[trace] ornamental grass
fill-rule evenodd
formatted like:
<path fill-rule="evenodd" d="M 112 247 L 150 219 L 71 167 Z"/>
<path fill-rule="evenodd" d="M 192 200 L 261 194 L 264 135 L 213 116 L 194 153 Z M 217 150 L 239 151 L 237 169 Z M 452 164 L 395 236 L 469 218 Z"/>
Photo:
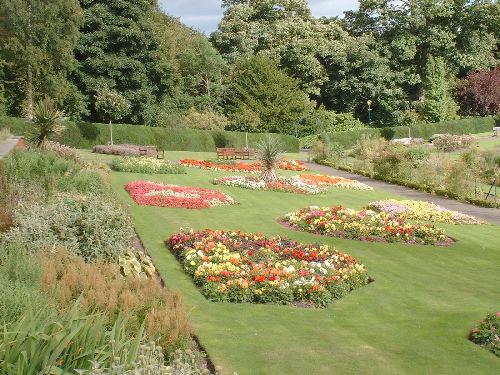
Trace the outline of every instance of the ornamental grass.
<path fill-rule="evenodd" d="M 290 212 L 280 219 L 281 223 L 293 229 L 319 234 L 348 239 L 354 239 L 364 241 L 387 242 L 401 242 L 409 244 L 419 244 L 426 245 L 447 246 L 453 243 L 452 239 L 446 236 L 444 230 L 429 224 L 410 224 L 403 219 L 383 212 L 377 213 L 371 210 L 364 210 L 358 211 L 340 206 L 326 207 L 310 206 L 295 212 Z"/>
<path fill-rule="evenodd" d="M 206 229 L 202 231 L 182 230 L 171 236 L 167 243 L 181 263 L 186 273 L 190 275 L 205 297 L 212 301 L 290 304 L 325 306 L 333 300 L 342 297 L 351 291 L 366 284 L 369 280 L 366 269 L 352 257 L 333 248 L 319 244 L 303 244 L 280 236 L 269 238 L 257 233 L 245 233 L 238 231 L 227 231 Z"/>

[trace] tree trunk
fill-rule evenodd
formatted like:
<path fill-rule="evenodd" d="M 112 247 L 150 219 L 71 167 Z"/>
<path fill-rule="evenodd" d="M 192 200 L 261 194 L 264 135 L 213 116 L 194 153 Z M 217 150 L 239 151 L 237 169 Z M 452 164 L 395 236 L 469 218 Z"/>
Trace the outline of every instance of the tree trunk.
<path fill-rule="evenodd" d="M 113 135 L 112 122 L 110 119 L 109 123 L 110 139 L 110 145 L 113 146 Z"/>
<path fill-rule="evenodd" d="M 264 181 L 266 183 L 270 183 L 277 182 L 278 180 L 278 179 L 275 169 L 268 169 L 270 170 L 266 170 L 261 174 L 260 179 Z"/>

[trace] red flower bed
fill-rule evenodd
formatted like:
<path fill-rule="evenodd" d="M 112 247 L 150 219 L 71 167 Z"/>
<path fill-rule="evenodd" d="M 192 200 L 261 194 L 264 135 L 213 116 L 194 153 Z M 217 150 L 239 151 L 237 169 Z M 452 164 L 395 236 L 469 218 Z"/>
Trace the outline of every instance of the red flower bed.
<path fill-rule="evenodd" d="M 263 170 L 262 165 L 258 162 L 249 163 L 239 162 L 225 163 L 191 159 L 183 159 L 178 162 L 183 166 L 210 170 L 234 172 L 258 173 Z M 308 170 L 304 163 L 305 162 L 294 160 L 283 160 L 278 164 L 278 168 L 283 170 L 302 171 Z"/>
<path fill-rule="evenodd" d="M 150 206 L 200 209 L 234 204 L 238 203 L 233 198 L 221 192 L 209 189 L 191 187 L 187 187 L 169 184 L 165 184 L 146 181 L 137 181 L 126 184 L 125 188 L 137 204 Z"/>

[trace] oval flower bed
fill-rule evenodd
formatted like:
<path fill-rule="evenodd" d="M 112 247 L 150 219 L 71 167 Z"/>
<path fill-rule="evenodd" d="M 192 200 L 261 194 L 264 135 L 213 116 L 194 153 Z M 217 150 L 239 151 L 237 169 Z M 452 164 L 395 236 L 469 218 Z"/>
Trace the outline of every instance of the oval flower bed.
<path fill-rule="evenodd" d="M 357 190 L 373 190 L 373 188 L 368 185 L 355 180 L 339 177 L 325 175 L 309 174 L 300 174 L 302 175 L 293 176 L 292 178 L 301 180 L 309 184 L 321 186 L 332 186 L 342 188 Z"/>
<path fill-rule="evenodd" d="M 490 351 L 497 356 L 500 357 L 500 312 L 496 312 L 496 314 L 487 314 L 486 318 L 480 321 L 480 322 L 477 326 L 473 328 L 470 334 L 470 340 L 476 344 L 481 346 L 486 349 Z"/>
<path fill-rule="evenodd" d="M 137 204 L 151 206 L 199 209 L 236 204 L 237 202 L 231 197 L 221 192 L 209 189 L 191 187 L 187 187 L 169 184 L 165 184 L 147 181 L 137 181 L 126 184 L 125 188 Z"/>
<path fill-rule="evenodd" d="M 187 273 L 192 277 L 196 285 L 200 287 L 203 295 L 210 300 L 217 301 L 289 304 L 299 304 L 304 303 L 319 306 L 324 306 L 336 298 L 340 298 L 352 290 L 366 284 L 369 280 L 366 269 L 352 257 L 325 245 L 311 244 L 307 245 L 280 237 L 267 238 L 261 234 L 245 233 L 238 231 L 206 230 L 197 232 L 181 229 L 180 233 L 174 234 L 167 242 Z"/>
<path fill-rule="evenodd" d="M 182 167 L 167 160 L 162 160 L 150 157 L 125 157 L 121 158 L 115 158 L 112 162 L 112 168 L 117 171 L 134 173 L 157 174 L 181 174 L 185 173 L 185 169 Z"/>
<path fill-rule="evenodd" d="M 383 212 L 406 219 L 422 220 L 440 222 L 452 224 L 483 224 L 484 222 L 474 217 L 454 211 L 448 210 L 433 203 L 423 201 L 405 200 L 398 201 L 393 199 L 382 200 L 369 203 L 368 208 L 379 212 Z"/>
<path fill-rule="evenodd" d="M 340 206 L 332 207 L 324 207 L 310 206 L 295 212 L 288 213 L 279 222 L 294 229 L 342 238 L 366 241 L 391 242 L 402 242 L 410 244 L 422 244 L 444 246 L 450 245 L 454 241 L 445 235 L 443 230 L 428 224 L 423 225 L 406 223 L 403 219 L 384 213 L 379 213 L 369 210 L 358 211 Z"/>
<path fill-rule="evenodd" d="M 262 165 L 258 162 L 249 163 L 241 162 L 218 162 L 203 160 L 187 159 L 183 159 L 178 162 L 182 166 L 211 170 L 220 171 L 236 172 L 259 173 L 263 170 Z M 284 160 L 278 163 L 278 168 L 283 170 L 302 171 L 308 170 L 303 161 L 289 160 Z"/>
<path fill-rule="evenodd" d="M 324 189 L 316 185 L 309 184 L 298 179 L 279 177 L 277 182 L 271 183 L 267 183 L 257 177 L 235 176 L 225 176 L 225 177 L 213 179 L 213 183 L 217 185 L 222 185 L 257 190 L 278 191 L 283 192 L 307 194 L 318 194 L 324 191 Z"/>

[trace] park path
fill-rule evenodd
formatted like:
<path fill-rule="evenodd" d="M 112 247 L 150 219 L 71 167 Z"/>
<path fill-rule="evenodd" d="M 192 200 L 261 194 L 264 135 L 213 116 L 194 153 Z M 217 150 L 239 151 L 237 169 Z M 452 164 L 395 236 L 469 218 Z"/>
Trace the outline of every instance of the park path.
<path fill-rule="evenodd" d="M 348 172 L 335 169 L 327 166 L 321 165 L 311 162 L 305 162 L 310 169 L 316 170 L 324 174 L 347 178 L 354 179 L 367 184 L 377 189 L 381 189 L 413 200 L 420 200 L 434 203 L 447 209 L 456 211 L 477 217 L 492 223 L 500 224 L 500 209 L 481 207 L 440 196 L 420 191 L 406 187 L 378 180 Z"/>

